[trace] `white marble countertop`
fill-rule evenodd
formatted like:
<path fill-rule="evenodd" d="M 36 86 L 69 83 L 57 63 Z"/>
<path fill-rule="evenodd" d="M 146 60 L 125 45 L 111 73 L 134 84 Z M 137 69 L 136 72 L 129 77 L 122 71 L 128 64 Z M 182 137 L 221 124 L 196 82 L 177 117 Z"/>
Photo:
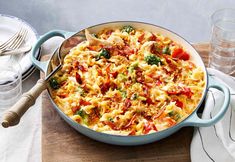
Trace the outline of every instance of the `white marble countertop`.
<path fill-rule="evenodd" d="M 216 10 L 223 8 L 230 8 L 235 6 L 235 0 L 213 0 L 215 1 L 207 0 L 177 0 L 173 1 L 169 0 L 112 0 L 114 1 L 106 0 L 68 0 L 64 1 L 52 0 L 12 0 L 10 1 L 0 1 L 0 14 L 6 14 L 15 16 L 25 20 L 29 23 L 41 34 L 53 29 L 61 29 L 71 31 L 78 31 L 83 28 L 96 24 L 110 21 L 121 20 L 133 20 L 151 23 L 165 27 L 177 33 L 186 39 L 191 42 L 204 42 L 210 40 L 210 15 Z M 32 123 L 36 121 L 40 128 L 40 121 L 41 117 L 40 110 L 40 105 L 39 103 L 38 110 L 32 110 L 25 115 L 24 120 L 25 127 L 27 126 L 29 131 L 36 131 L 31 129 L 32 125 L 26 123 Z M 35 162 L 40 161 L 40 129 L 39 129 L 34 139 L 36 143 L 32 144 L 30 153 L 32 157 L 26 160 Z M 23 90 L 26 91 L 35 84 L 39 77 L 39 72 L 37 69 L 34 74 L 30 76 L 27 80 L 23 82 Z M 16 154 L 10 156 L 15 156 L 15 159 L 20 158 L 21 154 L 24 154 L 24 148 L 21 152 L 20 149 Z M 17 144 L 24 143 L 18 138 L 12 138 L 11 140 L 15 141 L 17 149 Z M 44 53 L 49 53 L 54 49 L 49 45 Z M 38 115 L 31 115 L 36 112 Z M 37 120 L 34 119 L 37 116 Z"/>

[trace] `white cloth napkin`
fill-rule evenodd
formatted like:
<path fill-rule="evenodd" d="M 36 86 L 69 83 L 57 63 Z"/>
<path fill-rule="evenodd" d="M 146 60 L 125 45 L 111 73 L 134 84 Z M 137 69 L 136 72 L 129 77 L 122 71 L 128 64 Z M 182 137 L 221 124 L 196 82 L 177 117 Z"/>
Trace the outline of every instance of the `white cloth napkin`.
<path fill-rule="evenodd" d="M 195 128 L 195 130 L 191 144 L 191 158 L 192 162 L 235 162 L 235 78 L 227 75 L 219 71 L 212 69 L 208 69 L 209 74 L 215 79 L 218 83 L 226 85 L 230 90 L 231 95 L 231 99 L 230 104 L 228 110 L 225 115 L 215 126 L 207 127 Z M 223 103 L 223 96 L 222 92 L 214 89 L 210 89 L 208 93 L 207 100 L 202 116 L 203 119 L 208 119 L 214 116 L 218 111 Z"/>

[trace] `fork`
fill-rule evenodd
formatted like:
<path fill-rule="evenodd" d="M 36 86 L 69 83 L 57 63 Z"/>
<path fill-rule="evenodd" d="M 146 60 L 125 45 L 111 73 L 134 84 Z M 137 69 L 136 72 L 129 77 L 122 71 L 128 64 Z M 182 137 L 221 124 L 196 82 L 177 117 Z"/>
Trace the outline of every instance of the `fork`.
<path fill-rule="evenodd" d="M 1 45 L 0 46 L 0 55 L 6 51 L 14 50 L 15 49 L 19 48 L 21 44 L 22 44 L 26 37 L 28 32 L 26 29 L 21 28 L 21 30 L 10 38 L 10 39 Z"/>
<path fill-rule="evenodd" d="M 7 40 L 7 41 L 0 45 L 0 50 L 3 50 L 11 43 L 16 39 L 17 35 L 20 35 L 18 34 L 22 31 L 22 27 L 20 30 L 21 31 L 16 32 L 12 37 Z"/>

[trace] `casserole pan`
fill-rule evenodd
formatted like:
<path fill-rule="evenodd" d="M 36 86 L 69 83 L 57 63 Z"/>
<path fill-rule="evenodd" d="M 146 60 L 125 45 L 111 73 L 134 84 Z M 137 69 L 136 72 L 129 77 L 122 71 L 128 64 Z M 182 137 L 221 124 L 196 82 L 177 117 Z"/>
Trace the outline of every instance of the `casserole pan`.
<path fill-rule="evenodd" d="M 192 62 L 203 69 L 205 76 L 204 74 L 205 85 L 200 102 L 198 102 L 197 106 L 191 114 L 179 123 L 171 127 L 164 130 L 149 134 L 145 135 L 131 136 L 127 136 L 108 134 L 95 131 L 89 128 L 85 127 L 74 121 L 62 112 L 62 111 L 55 103 L 52 98 L 49 86 L 46 86 L 49 94 L 50 99 L 55 109 L 59 114 L 68 124 L 79 132 L 93 139 L 106 143 L 118 145 L 138 145 L 150 143 L 159 140 L 168 136 L 172 134 L 181 128 L 186 126 L 190 126 L 203 127 L 210 126 L 214 124 L 220 120 L 224 115 L 228 107 L 230 99 L 230 95 L 228 88 L 223 85 L 220 85 L 215 82 L 212 77 L 208 76 L 205 66 L 201 58 L 195 49 L 188 42 L 178 35 L 164 28 L 154 25 L 146 23 L 139 22 L 125 21 L 119 21 L 117 22 L 112 22 L 96 25 L 88 28 L 88 30 L 94 33 L 101 30 L 105 28 L 119 28 L 126 25 L 130 25 L 136 28 L 147 30 L 151 32 L 160 33 L 183 46 L 190 54 Z M 67 54 L 71 48 L 75 46 L 79 43 L 85 40 L 84 29 L 76 33 L 59 30 L 54 30 L 47 33 L 40 38 L 35 45 L 32 51 L 32 60 L 35 66 L 39 69 L 44 72 L 47 77 L 54 70 L 53 63 L 60 61 L 58 54 Z M 197 112 L 201 104 L 206 97 L 209 88 L 216 88 L 224 93 L 224 102 L 219 112 L 213 118 L 209 119 L 202 119 L 198 117 Z M 51 38 L 57 36 L 65 38 L 64 42 L 61 45 L 54 53 L 48 61 L 44 62 L 39 61 L 35 58 L 36 52 L 44 42 Z M 43 84 L 49 84 L 44 82 L 43 82 Z"/>

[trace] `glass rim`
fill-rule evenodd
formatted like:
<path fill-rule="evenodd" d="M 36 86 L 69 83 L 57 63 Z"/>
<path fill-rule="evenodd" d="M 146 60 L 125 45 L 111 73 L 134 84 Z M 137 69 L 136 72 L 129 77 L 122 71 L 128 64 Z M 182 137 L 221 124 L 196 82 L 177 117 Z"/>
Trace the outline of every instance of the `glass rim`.
<path fill-rule="evenodd" d="M 13 81 L 6 84 L 0 84 L 0 87 L 7 87 L 7 86 L 11 86 L 12 84 L 15 84 L 18 81 L 20 82 L 17 85 L 19 85 L 22 82 L 22 73 L 21 73 L 21 70 L 19 70 L 17 73 L 19 75 L 17 75 L 17 78 L 13 80 Z M 19 80 L 20 80 L 20 81 Z M 6 81 L 7 82 L 7 81 Z"/>
<path fill-rule="evenodd" d="M 235 28 L 234 30 L 227 30 L 222 27 L 221 27 L 217 25 L 215 25 L 218 20 L 215 20 L 217 15 L 220 14 L 227 12 L 230 12 L 234 14 L 235 16 L 235 8 L 224 8 L 217 10 L 214 12 L 213 13 L 210 17 L 213 25 L 214 25 L 218 28 L 226 32 L 230 32 L 231 33 L 235 32 Z M 235 17 L 233 19 L 235 24 Z M 221 20 L 223 20 L 223 18 L 218 19 Z"/>
<path fill-rule="evenodd" d="M 11 86 L 11 85 L 16 83 L 18 81 L 20 82 L 16 85 L 21 84 L 22 84 L 22 69 L 19 63 L 17 62 L 15 62 L 15 66 L 13 66 L 11 67 L 15 70 L 13 70 L 15 73 L 17 77 L 16 79 L 15 77 L 13 81 L 6 84 L 1 84 L 0 87 L 4 87 Z M 9 58 L 9 61 L 14 60 L 12 61 L 16 61 L 14 59 L 14 57 L 12 54 Z M 8 82 L 7 80 L 6 82 Z"/>
<path fill-rule="evenodd" d="M 0 91 L 0 95 L 5 95 L 3 94 L 9 93 L 13 91 L 15 91 L 15 90 L 20 88 L 22 91 L 22 87 L 21 83 L 17 84 L 16 86 L 9 90 L 4 91 Z"/>

